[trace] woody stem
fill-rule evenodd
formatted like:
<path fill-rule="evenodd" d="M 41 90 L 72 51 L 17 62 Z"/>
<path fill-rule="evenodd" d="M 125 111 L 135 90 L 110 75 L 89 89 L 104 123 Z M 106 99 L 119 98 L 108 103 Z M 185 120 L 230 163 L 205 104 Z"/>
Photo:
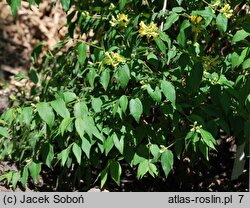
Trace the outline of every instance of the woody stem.
<path fill-rule="evenodd" d="M 164 0 L 163 8 L 162 11 L 165 12 L 167 7 L 167 0 Z M 160 30 L 164 30 L 163 29 L 164 22 L 161 22 L 160 29 Z"/>

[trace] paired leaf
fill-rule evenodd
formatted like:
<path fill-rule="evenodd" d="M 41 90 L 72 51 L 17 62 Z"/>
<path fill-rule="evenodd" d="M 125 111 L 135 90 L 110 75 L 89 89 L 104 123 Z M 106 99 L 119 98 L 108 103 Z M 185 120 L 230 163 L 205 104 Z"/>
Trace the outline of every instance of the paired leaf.
<path fill-rule="evenodd" d="M 78 48 L 78 59 L 80 64 L 83 65 L 86 59 L 87 53 L 87 46 L 84 42 L 80 42 L 82 43 L 79 43 Z"/>
<path fill-rule="evenodd" d="M 44 160 L 46 165 L 50 168 L 51 168 L 51 162 L 53 161 L 54 157 L 54 148 L 52 144 L 46 143 L 45 143 L 42 148 L 41 151 L 43 159 Z"/>
<path fill-rule="evenodd" d="M 54 101 L 51 102 L 51 105 L 56 112 L 62 117 L 65 118 L 69 118 L 70 116 L 70 114 L 63 99 L 59 98 L 61 99 L 58 99 Z"/>
<path fill-rule="evenodd" d="M 75 156 L 79 165 L 81 164 L 82 150 L 80 146 L 78 144 L 74 143 L 73 144 L 72 149 L 73 153 Z"/>
<path fill-rule="evenodd" d="M 161 84 L 161 89 L 166 98 L 170 101 L 173 106 L 174 107 L 175 107 L 176 97 L 176 92 L 174 87 L 172 83 L 168 81 L 164 80 L 163 80 Z"/>
<path fill-rule="evenodd" d="M 86 115 L 88 113 L 88 109 L 87 105 L 83 102 L 82 101 L 77 103 L 74 105 L 74 116 L 77 118 L 83 118 L 85 114 Z"/>
<path fill-rule="evenodd" d="M 140 163 L 139 164 L 137 171 L 137 178 L 140 179 L 149 171 L 149 160 L 144 160 Z"/>
<path fill-rule="evenodd" d="M 103 103 L 101 99 L 99 98 L 92 98 L 91 102 L 92 106 L 93 110 L 94 108 L 95 113 L 97 113 L 101 112 L 101 108 Z"/>
<path fill-rule="evenodd" d="M 29 170 L 32 178 L 33 178 L 35 184 L 37 184 L 39 179 L 39 177 L 41 170 L 41 165 L 40 163 L 36 163 L 33 161 L 32 161 L 29 166 Z"/>
<path fill-rule="evenodd" d="M 167 18 L 163 28 L 164 31 L 169 29 L 179 18 L 179 15 L 177 13 L 173 13 L 168 17 Z"/>
<path fill-rule="evenodd" d="M 112 162 L 110 164 L 110 174 L 112 179 L 116 182 L 119 187 L 120 185 L 120 178 L 122 171 L 122 169 L 120 163 L 116 161 L 112 160 Z"/>
<path fill-rule="evenodd" d="M 120 97 L 119 102 L 120 105 L 123 112 L 125 113 L 128 105 L 128 99 L 126 95 L 124 95 Z"/>
<path fill-rule="evenodd" d="M 227 29 L 228 20 L 225 14 L 223 13 L 219 13 L 216 19 L 216 23 L 217 27 L 218 28 L 220 32 L 224 33 Z"/>
<path fill-rule="evenodd" d="M 217 149 L 215 148 L 216 142 L 214 138 L 211 133 L 203 129 L 200 129 L 200 132 L 202 137 L 204 141 L 207 145 L 209 147 L 213 149 Z"/>
<path fill-rule="evenodd" d="M 87 138 L 82 138 L 82 146 L 81 147 L 83 151 L 86 155 L 89 159 L 90 157 L 90 153 L 92 144 L 89 142 Z"/>
<path fill-rule="evenodd" d="M 174 162 L 173 158 L 174 159 L 172 151 L 171 151 L 167 149 L 162 153 L 161 160 L 161 164 L 164 171 L 166 178 L 173 167 L 173 162 Z"/>
<path fill-rule="evenodd" d="M 108 87 L 110 80 L 110 70 L 109 69 L 105 69 L 102 73 L 100 78 L 100 82 L 105 90 L 106 91 Z"/>
<path fill-rule="evenodd" d="M 117 135 L 116 134 L 115 132 L 112 136 L 113 142 L 115 146 L 122 155 L 124 151 L 124 138 L 122 137 L 121 136 L 120 141 Z"/>
<path fill-rule="evenodd" d="M 137 122 L 138 123 L 139 123 L 141 116 L 143 112 L 143 107 L 141 102 L 139 98 L 135 98 L 137 99 L 131 99 L 129 103 L 129 107 L 131 115 L 132 115 Z"/>
<path fill-rule="evenodd" d="M 53 110 L 49 104 L 45 102 L 41 102 L 37 104 L 37 110 L 39 115 L 42 119 L 43 120 L 47 123 L 50 128 L 52 128 L 54 122 L 55 116 Z"/>
<path fill-rule="evenodd" d="M 6 128 L 0 126 L 0 136 L 2 136 L 6 138 L 10 138 L 10 136 Z"/>
<path fill-rule="evenodd" d="M 22 176 L 20 180 L 23 187 L 26 188 L 26 186 L 28 179 L 29 174 L 28 169 L 27 167 L 24 167 L 22 172 Z"/>
<path fill-rule="evenodd" d="M 159 103 L 161 102 L 162 97 L 160 88 L 157 86 L 154 91 L 149 84 L 148 86 L 147 84 L 147 91 L 151 98 L 155 101 Z"/>
<path fill-rule="evenodd" d="M 130 70 L 127 64 L 123 64 L 119 66 L 118 69 L 118 80 L 122 88 L 124 89 L 126 88 L 128 83 L 130 79 Z"/>

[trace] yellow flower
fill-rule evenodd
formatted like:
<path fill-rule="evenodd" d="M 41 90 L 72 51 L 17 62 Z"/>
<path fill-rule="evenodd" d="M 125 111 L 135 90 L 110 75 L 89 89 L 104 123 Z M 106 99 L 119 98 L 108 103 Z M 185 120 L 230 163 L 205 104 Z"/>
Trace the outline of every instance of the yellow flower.
<path fill-rule="evenodd" d="M 151 21 L 149 28 L 153 31 L 157 31 L 158 29 L 157 24 L 156 24 L 152 22 Z"/>
<path fill-rule="evenodd" d="M 120 63 L 124 63 L 125 61 L 125 59 L 121 57 L 118 53 L 113 53 L 113 57 L 115 61 L 115 62 Z"/>
<path fill-rule="evenodd" d="M 127 26 L 129 22 L 128 15 L 122 14 L 118 14 L 116 17 L 116 19 L 112 14 L 112 20 L 110 22 L 111 26 L 114 27 L 123 28 L 127 27 Z"/>
<path fill-rule="evenodd" d="M 225 4 L 224 6 L 220 11 L 221 13 L 225 13 L 229 10 L 227 9 L 231 9 L 230 8 L 229 4 Z"/>
<path fill-rule="evenodd" d="M 228 19 L 232 17 L 233 13 L 233 10 L 232 10 L 230 5 L 229 4 L 225 4 L 223 8 L 220 9 L 220 13 L 224 13 Z"/>
<path fill-rule="evenodd" d="M 125 61 L 125 60 L 120 54 L 112 52 L 105 52 L 104 64 L 106 64 L 115 68 L 116 67 L 121 63 L 124 63 Z"/>
<path fill-rule="evenodd" d="M 128 16 L 124 14 L 118 14 L 117 16 L 118 20 L 124 22 L 128 22 Z"/>
<path fill-rule="evenodd" d="M 150 40 L 152 38 L 154 39 L 158 37 L 159 36 L 157 32 L 158 30 L 157 24 L 156 24 L 152 22 L 148 25 L 146 25 L 142 20 L 139 25 L 140 26 L 139 33 L 141 37 L 146 36 L 147 40 Z"/>
<path fill-rule="evenodd" d="M 196 19 L 196 21 L 198 24 L 202 21 L 202 17 L 200 16 L 199 15 Z"/>
<path fill-rule="evenodd" d="M 203 19 L 201 16 L 191 15 L 190 18 L 191 22 L 195 24 L 199 24 Z"/>
<path fill-rule="evenodd" d="M 196 20 L 196 16 L 192 15 L 191 14 L 190 19 L 192 23 L 195 23 Z"/>

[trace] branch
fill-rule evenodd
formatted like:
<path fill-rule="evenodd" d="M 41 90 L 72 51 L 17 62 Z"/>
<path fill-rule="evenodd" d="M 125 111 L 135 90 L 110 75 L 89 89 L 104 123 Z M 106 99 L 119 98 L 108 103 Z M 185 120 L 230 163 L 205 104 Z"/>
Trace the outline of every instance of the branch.
<path fill-rule="evenodd" d="M 167 7 L 167 0 L 164 0 L 163 8 L 162 11 L 165 12 Z M 160 30 L 163 30 L 164 21 L 163 23 L 162 21 L 160 28 Z"/>

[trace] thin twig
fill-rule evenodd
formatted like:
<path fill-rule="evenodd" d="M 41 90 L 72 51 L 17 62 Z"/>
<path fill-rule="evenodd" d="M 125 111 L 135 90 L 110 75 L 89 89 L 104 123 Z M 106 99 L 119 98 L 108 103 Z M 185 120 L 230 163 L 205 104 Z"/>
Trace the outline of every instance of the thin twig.
<path fill-rule="evenodd" d="M 164 0 L 163 8 L 162 11 L 165 12 L 167 7 L 167 0 Z M 160 30 L 163 30 L 164 21 L 163 23 L 162 21 L 160 28 Z"/>

